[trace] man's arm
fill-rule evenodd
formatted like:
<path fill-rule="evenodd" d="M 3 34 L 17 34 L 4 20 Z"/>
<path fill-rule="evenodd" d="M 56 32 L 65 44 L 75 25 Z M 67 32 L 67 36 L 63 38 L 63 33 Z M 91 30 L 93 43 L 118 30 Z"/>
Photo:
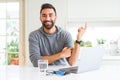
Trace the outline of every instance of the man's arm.
<path fill-rule="evenodd" d="M 42 59 L 47 60 L 48 60 L 49 65 L 50 64 L 57 60 L 61 58 L 65 58 L 66 56 L 66 58 L 71 56 L 71 48 L 69 48 L 65 47 L 62 51 L 53 55 L 47 56 L 42 56 Z"/>
<path fill-rule="evenodd" d="M 36 36 L 34 35 L 37 35 L 33 33 L 35 32 L 31 32 L 29 36 L 29 56 L 30 60 L 35 68 L 36 66 L 37 68 L 38 64 L 37 62 L 41 57 L 40 55 L 39 52 L 40 54 L 39 50 L 40 52 L 39 45 L 39 41 L 38 41 Z"/>
<path fill-rule="evenodd" d="M 78 58 L 80 49 L 80 45 L 77 43 L 76 42 L 72 51 L 72 53 L 69 59 L 68 58 L 68 62 L 71 66 L 75 64 Z M 82 37 L 87 27 L 87 23 L 85 23 L 85 27 L 83 28 L 84 27 L 80 27 L 78 30 L 77 41 L 81 41 L 81 37 Z"/>
<path fill-rule="evenodd" d="M 75 64 L 78 58 L 80 49 L 80 45 L 79 44 L 75 44 L 73 49 L 65 47 L 62 51 L 53 55 L 47 56 L 42 56 L 42 59 L 48 60 L 49 65 L 51 63 L 52 63 L 57 60 L 61 58 L 68 58 L 69 56 L 68 62 L 70 66 L 71 64 L 71 66 Z M 78 29 L 77 41 L 80 41 L 82 36 L 83 36 L 84 33 L 87 27 L 87 24 L 85 24 L 85 28 L 81 27 Z"/>
<path fill-rule="evenodd" d="M 48 60 L 49 65 L 50 64 L 56 61 L 57 60 L 61 59 L 62 58 L 66 58 L 71 56 L 71 48 L 69 48 L 65 47 L 62 51 L 59 52 L 54 54 L 54 55 L 45 56 L 41 56 L 40 52 L 38 51 L 40 51 L 39 47 L 39 43 L 38 38 L 39 37 L 35 36 L 37 34 L 31 33 L 29 36 L 29 47 L 30 59 L 34 67 L 37 67 L 38 66 L 37 61 L 37 60 L 42 59 Z"/>

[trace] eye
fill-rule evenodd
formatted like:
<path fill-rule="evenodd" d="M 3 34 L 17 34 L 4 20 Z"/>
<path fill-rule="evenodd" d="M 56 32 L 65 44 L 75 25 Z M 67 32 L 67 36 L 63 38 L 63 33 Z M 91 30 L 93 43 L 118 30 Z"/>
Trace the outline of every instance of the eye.
<path fill-rule="evenodd" d="M 42 17 L 47 17 L 47 15 L 43 14 L 42 13 Z"/>
<path fill-rule="evenodd" d="M 49 17 L 53 17 L 54 15 L 55 14 L 51 13 L 50 12 Z"/>

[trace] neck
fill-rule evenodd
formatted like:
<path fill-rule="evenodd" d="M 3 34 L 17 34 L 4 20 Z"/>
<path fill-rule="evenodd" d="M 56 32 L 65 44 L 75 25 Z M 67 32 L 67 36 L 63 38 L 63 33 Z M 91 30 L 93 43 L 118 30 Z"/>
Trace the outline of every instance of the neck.
<path fill-rule="evenodd" d="M 46 33 L 51 34 L 55 32 L 56 32 L 56 27 L 54 26 L 50 29 L 46 29 L 45 27 L 43 28 Z"/>

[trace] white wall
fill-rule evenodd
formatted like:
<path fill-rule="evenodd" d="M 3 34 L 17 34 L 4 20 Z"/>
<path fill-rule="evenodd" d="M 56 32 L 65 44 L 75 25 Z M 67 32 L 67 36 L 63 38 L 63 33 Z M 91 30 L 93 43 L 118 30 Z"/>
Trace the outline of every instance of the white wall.
<path fill-rule="evenodd" d="M 86 19 L 91 18 L 101 18 L 99 19 L 104 18 L 115 18 L 120 17 L 120 0 L 68 0 L 68 14 L 69 18 L 80 18 L 78 19 L 84 18 L 88 18 Z"/>
<path fill-rule="evenodd" d="M 31 62 L 29 60 L 29 54 L 28 45 L 29 47 L 28 40 L 28 36 L 30 32 L 37 29 L 41 27 L 41 24 L 39 20 L 39 17 L 40 13 L 39 15 L 41 4 L 43 3 L 47 3 L 45 2 L 53 4 L 56 8 L 57 12 L 58 18 L 56 22 L 56 24 L 62 27 L 65 27 L 66 26 L 67 18 L 67 13 L 66 15 L 67 11 L 67 0 L 26 0 L 25 5 L 26 9 L 25 7 L 26 15 L 25 13 L 26 19 L 26 26 L 25 24 L 26 28 L 25 32 L 26 36 L 26 63 L 27 65 L 31 65 Z"/>

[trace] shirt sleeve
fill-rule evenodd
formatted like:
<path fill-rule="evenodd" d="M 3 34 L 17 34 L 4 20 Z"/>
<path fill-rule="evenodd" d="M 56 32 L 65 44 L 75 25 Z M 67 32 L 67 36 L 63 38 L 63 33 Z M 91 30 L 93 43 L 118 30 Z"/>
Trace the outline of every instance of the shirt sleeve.
<path fill-rule="evenodd" d="M 73 40 L 71 34 L 68 32 L 67 31 L 65 42 L 65 47 L 69 47 L 72 48 L 73 46 Z"/>
<path fill-rule="evenodd" d="M 29 38 L 29 56 L 32 63 L 34 67 L 37 67 L 38 65 L 38 60 L 39 60 L 41 56 L 40 56 L 39 43 L 37 39 L 37 35 L 33 34 L 35 33 L 30 33 Z"/>

